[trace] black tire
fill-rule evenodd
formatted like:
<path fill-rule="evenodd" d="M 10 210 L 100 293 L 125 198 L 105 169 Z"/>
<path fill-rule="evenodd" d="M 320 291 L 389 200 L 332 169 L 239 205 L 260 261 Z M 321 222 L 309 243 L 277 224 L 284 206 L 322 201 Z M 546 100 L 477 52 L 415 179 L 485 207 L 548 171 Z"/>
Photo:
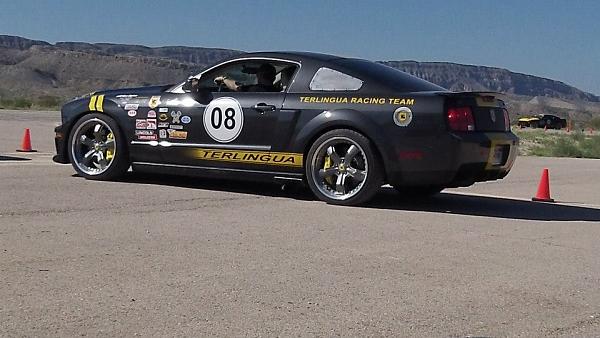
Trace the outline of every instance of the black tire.
<path fill-rule="evenodd" d="M 444 189 L 444 187 L 438 186 L 396 186 L 394 187 L 398 192 L 402 199 L 410 200 L 415 199 L 426 199 L 430 198 L 439 193 Z"/>
<path fill-rule="evenodd" d="M 128 148 L 126 143 L 126 139 L 116 122 L 110 117 L 106 115 L 94 113 L 90 113 L 80 118 L 71 129 L 69 136 L 68 146 L 67 150 L 70 162 L 77 173 L 84 178 L 94 180 L 113 180 L 118 178 L 124 174 L 130 166 Z"/>
<path fill-rule="evenodd" d="M 331 204 L 342 205 L 358 205 L 371 199 L 383 184 L 383 174 L 382 163 L 371 141 L 361 134 L 355 131 L 346 129 L 337 129 L 325 133 L 315 140 L 310 149 L 305 160 L 305 173 L 308 184 L 311 190 L 319 199 Z"/>

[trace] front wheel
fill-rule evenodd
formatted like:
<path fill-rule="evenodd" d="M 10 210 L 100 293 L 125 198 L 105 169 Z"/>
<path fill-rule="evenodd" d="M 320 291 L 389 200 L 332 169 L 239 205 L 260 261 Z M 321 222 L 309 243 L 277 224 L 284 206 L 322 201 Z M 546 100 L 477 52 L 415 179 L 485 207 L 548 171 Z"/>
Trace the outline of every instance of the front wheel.
<path fill-rule="evenodd" d="M 68 150 L 70 162 L 79 175 L 87 179 L 100 180 L 109 180 L 117 178 L 125 173 L 129 166 L 129 157 L 125 139 L 114 120 L 108 116 L 94 113 L 86 115 L 77 121 L 73 127 L 69 137 L 69 146 Z"/>
<path fill-rule="evenodd" d="M 342 205 L 356 205 L 367 201 L 372 198 L 381 186 L 383 181 L 383 172 L 379 158 L 370 140 L 357 132 L 345 129 L 339 129 L 327 132 L 318 138 L 310 148 L 305 164 L 305 172 L 309 187 L 318 198 L 328 203 Z"/>

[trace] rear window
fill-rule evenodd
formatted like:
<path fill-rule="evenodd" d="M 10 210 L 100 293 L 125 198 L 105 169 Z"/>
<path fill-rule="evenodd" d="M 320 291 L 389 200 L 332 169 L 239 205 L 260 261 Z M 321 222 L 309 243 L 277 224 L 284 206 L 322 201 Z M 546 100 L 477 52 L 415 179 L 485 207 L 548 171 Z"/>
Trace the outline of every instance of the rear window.
<path fill-rule="evenodd" d="M 342 66 L 364 78 L 367 78 L 377 83 L 392 87 L 397 90 L 405 92 L 428 91 L 446 91 L 446 89 L 434 84 L 396 69 L 382 64 L 360 59 L 340 59 L 333 61 L 341 66 Z"/>
<path fill-rule="evenodd" d="M 310 90 L 319 91 L 354 91 L 359 89 L 362 87 L 363 81 L 347 74 L 329 68 L 323 67 L 318 69 L 311 81 L 309 85 Z"/>

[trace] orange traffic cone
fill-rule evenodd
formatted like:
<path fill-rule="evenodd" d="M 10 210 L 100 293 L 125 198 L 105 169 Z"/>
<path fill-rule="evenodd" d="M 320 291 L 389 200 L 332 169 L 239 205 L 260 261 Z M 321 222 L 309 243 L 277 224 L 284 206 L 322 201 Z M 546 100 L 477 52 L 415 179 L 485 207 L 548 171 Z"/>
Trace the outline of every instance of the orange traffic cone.
<path fill-rule="evenodd" d="M 554 202 L 554 199 L 550 198 L 549 174 L 548 168 L 544 168 L 542 172 L 542 175 L 539 183 L 538 190 L 536 196 L 532 198 L 532 201 L 550 202 Z"/>
<path fill-rule="evenodd" d="M 35 152 L 38 150 L 33 150 L 31 144 L 30 128 L 26 128 L 24 132 L 24 135 L 22 141 L 21 149 L 18 149 L 15 151 L 20 152 Z"/>

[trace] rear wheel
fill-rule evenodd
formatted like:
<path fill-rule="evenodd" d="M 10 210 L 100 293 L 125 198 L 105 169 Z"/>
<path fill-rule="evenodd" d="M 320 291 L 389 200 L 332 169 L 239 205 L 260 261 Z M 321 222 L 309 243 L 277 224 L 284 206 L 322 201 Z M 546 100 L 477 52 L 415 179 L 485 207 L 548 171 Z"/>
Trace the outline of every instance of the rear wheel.
<path fill-rule="evenodd" d="M 79 175 L 88 179 L 99 180 L 109 180 L 114 179 L 124 174 L 127 170 L 129 166 L 129 159 L 127 147 L 125 143 L 125 139 L 114 120 L 108 116 L 100 114 L 89 114 L 84 116 L 75 123 L 70 134 L 68 151 L 70 160 L 72 165 Z"/>
<path fill-rule="evenodd" d="M 310 188 L 319 199 L 332 204 L 347 205 L 354 205 L 362 203 L 372 198 L 382 184 L 383 174 L 381 163 L 371 142 L 361 134 L 351 130 L 343 129 L 328 131 L 318 138 L 313 144 L 309 150 L 305 165 L 306 177 Z"/>

